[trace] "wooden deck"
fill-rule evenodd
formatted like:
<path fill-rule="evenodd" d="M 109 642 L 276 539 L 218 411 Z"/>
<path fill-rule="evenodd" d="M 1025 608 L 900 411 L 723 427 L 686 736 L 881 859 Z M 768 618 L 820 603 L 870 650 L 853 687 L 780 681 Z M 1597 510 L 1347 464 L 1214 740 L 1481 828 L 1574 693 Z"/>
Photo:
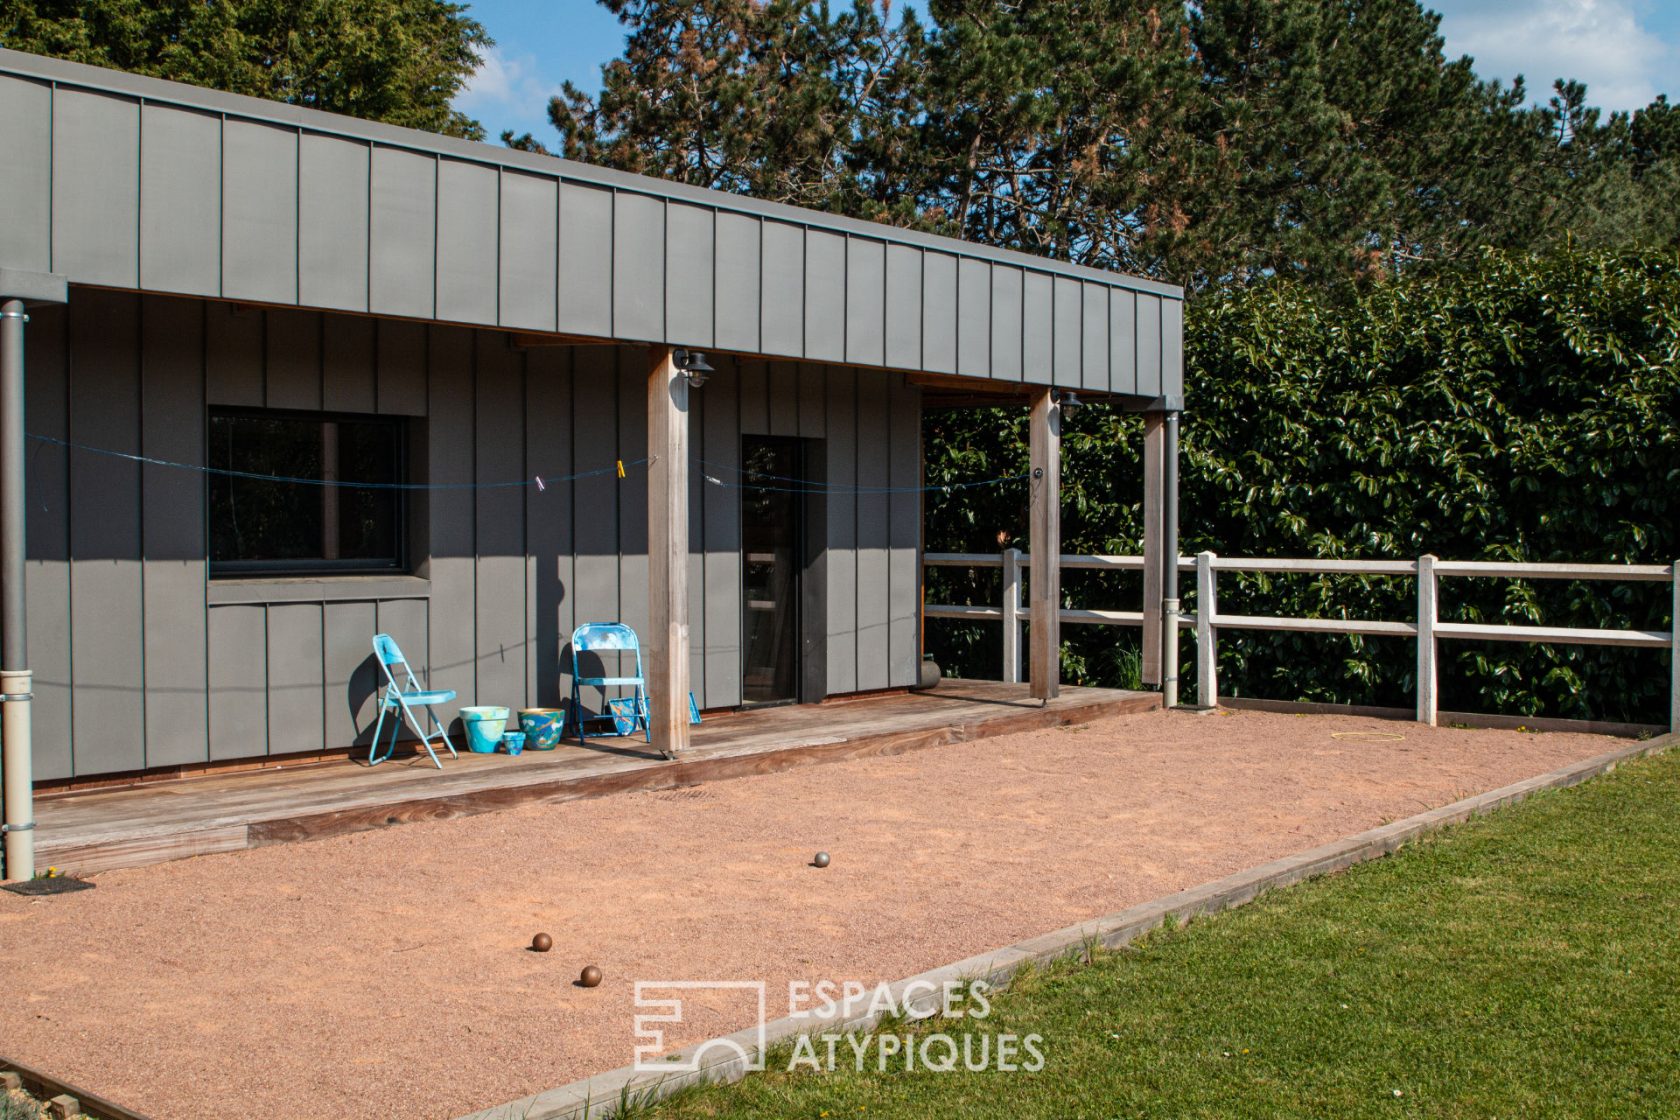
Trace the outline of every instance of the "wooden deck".
<path fill-rule="evenodd" d="M 390 826 L 406 822 L 464 816 L 532 802 L 552 802 L 638 790 L 658 790 L 857 757 L 893 755 L 911 750 L 1158 708 L 1159 694 L 1069 687 L 1045 708 L 1027 697 L 1026 686 L 955 680 L 928 692 L 877 696 L 708 717 L 694 732 L 692 749 L 672 762 L 648 753 L 642 739 L 607 739 L 519 756 L 462 754 L 439 771 L 424 757 L 398 758 L 375 767 L 347 761 L 44 796 L 37 801 L 37 862 L 78 874 Z"/>

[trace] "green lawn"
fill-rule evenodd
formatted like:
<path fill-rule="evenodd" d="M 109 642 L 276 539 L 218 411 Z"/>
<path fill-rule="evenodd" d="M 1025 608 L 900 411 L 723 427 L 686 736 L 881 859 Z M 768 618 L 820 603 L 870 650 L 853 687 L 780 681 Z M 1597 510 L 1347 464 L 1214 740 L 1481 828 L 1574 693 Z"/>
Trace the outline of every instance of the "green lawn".
<path fill-rule="evenodd" d="M 888 1072 L 857 1073 L 847 1060 L 838 1073 L 785 1073 L 786 1053 L 739 1085 L 690 1090 L 652 1113 L 672 1117 L 1199 1117 L 1680 1117 L 1680 750 L 1458 827 L 1390 858 L 1277 893 L 1242 909 L 1163 933 L 1085 965 L 1066 964 L 1026 977 L 1007 993 L 995 993 L 985 1033 L 1042 1034 L 1043 1072 Z M 961 1034 L 961 1024 L 935 1021 L 912 1029 Z"/>

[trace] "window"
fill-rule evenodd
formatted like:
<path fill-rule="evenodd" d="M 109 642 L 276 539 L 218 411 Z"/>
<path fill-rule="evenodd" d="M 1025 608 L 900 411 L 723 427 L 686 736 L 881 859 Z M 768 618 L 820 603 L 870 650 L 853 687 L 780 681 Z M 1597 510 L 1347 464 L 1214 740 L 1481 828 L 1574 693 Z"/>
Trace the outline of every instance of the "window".
<path fill-rule="evenodd" d="M 404 426 L 401 420 L 383 417 L 212 409 L 210 419 L 208 463 L 214 473 L 209 475 L 210 557 L 212 575 L 291 575 L 395 571 L 404 567 L 404 491 L 394 485 L 404 481 Z"/>

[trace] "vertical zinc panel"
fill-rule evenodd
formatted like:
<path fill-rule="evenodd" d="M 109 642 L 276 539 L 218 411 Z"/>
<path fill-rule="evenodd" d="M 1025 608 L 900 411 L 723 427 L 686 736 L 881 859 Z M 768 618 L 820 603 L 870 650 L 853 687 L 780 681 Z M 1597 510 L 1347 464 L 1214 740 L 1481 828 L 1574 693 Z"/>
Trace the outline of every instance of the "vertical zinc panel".
<path fill-rule="evenodd" d="M 0 258 L 20 269 L 47 271 L 51 270 L 52 90 L 47 84 L 0 75 L 0 151 L 7 155 L 0 163 L 0 210 L 8 219 L 0 224 Z"/>
<path fill-rule="evenodd" d="M 885 362 L 885 308 L 886 264 L 884 243 L 855 237 L 847 240 L 845 323 L 845 360 L 851 363 L 879 365 Z"/>
<path fill-rule="evenodd" d="M 273 303 L 296 303 L 298 294 L 298 132 L 292 129 L 230 119 L 224 123 L 222 154 L 222 296 Z"/>
<path fill-rule="evenodd" d="M 804 326 L 805 356 L 812 360 L 845 361 L 846 299 L 846 239 L 840 235 L 808 228 L 806 232 Z"/>
<path fill-rule="evenodd" d="M 885 364 L 899 368 L 920 369 L 922 356 L 922 250 L 900 245 L 889 245 L 886 250 Z"/>
<path fill-rule="evenodd" d="M 744 434 L 763 435 L 771 433 L 769 401 L 770 397 L 769 376 L 770 363 L 746 358 L 739 363 L 738 382 L 738 410 L 740 431 Z"/>
<path fill-rule="evenodd" d="M 415 598 L 381 600 L 375 603 L 375 624 L 378 632 L 390 634 L 416 669 L 417 674 L 432 664 L 432 651 L 429 639 L 430 606 L 427 600 Z M 415 738 L 406 727 L 401 738 Z"/>
<path fill-rule="evenodd" d="M 703 491 L 704 523 L 705 677 L 701 704 L 706 707 L 727 707 L 741 703 L 741 675 L 742 580 L 740 546 L 740 489 L 735 485 L 707 485 Z M 727 358 L 718 362 L 718 371 L 703 392 L 705 402 L 701 442 L 705 473 L 730 484 L 739 479 L 740 453 L 740 427 L 738 417 L 739 382 L 736 361 Z"/>
<path fill-rule="evenodd" d="M 300 602 L 268 605 L 267 625 L 268 742 L 271 755 L 322 750 L 325 724 L 322 607 L 320 603 Z"/>
<path fill-rule="evenodd" d="M 324 742 L 328 749 L 368 745 L 377 717 L 376 693 L 383 680 L 371 653 L 371 636 L 379 631 L 374 604 L 366 601 L 328 602 L 323 607 L 323 651 L 325 702 Z M 410 651 L 405 648 L 405 654 L 418 657 L 418 651 Z"/>
<path fill-rule="evenodd" d="M 266 310 L 266 351 L 265 406 L 274 409 L 318 410 L 322 407 L 321 360 L 321 316 L 319 312 L 276 308 Z"/>
<path fill-rule="evenodd" d="M 826 367 L 807 363 L 800 363 L 795 367 L 794 376 L 798 386 L 798 406 L 797 433 L 801 438 L 820 439 L 826 434 Z"/>
<path fill-rule="evenodd" d="M 203 477 L 192 471 L 156 466 L 142 466 L 143 619 L 145 684 L 147 695 L 168 699 L 144 705 L 147 767 L 203 762 L 209 758 L 206 725 L 207 658 L 205 628 L 206 534 Z M 197 466 L 205 463 L 204 342 L 204 304 L 191 300 L 148 297 L 143 306 L 141 424 L 144 455 Z"/>
<path fill-rule="evenodd" d="M 1111 351 L 1110 378 L 1112 392 L 1132 394 L 1137 392 L 1137 364 L 1136 299 L 1133 291 L 1115 288 L 1110 290 L 1110 345 Z"/>
<path fill-rule="evenodd" d="M 574 470 L 579 473 L 600 472 L 574 482 L 574 590 L 575 624 L 619 618 L 618 539 L 619 494 L 636 483 L 619 480 L 611 470 L 618 455 L 618 407 L 614 349 L 606 346 L 578 347 L 574 359 L 573 406 Z M 600 712 L 599 693 L 583 696 L 586 712 Z M 590 658 L 583 658 L 585 675 L 590 675 Z M 646 407 L 635 402 L 626 402 L 628 407 Z M 565 668 L 570 669 L 569 650 Z"/>
<path fill-rule="evenodd" d="M 437 160 L 433 157 L 376 145 L 371 149 L 369 307 L 372 313 L 429 318 L 435 311 L 435 252 L 437 192 Z"/>
<path fill-rule="evenodd" d="M 799 424 L 798 408 L 800 388 L 798 380 L 799 363 L 781 361 L 765 363 L 767 378 L 769 422 L 768 433 L 778 436 L 797 436 Z"/>
<path fill-rule="evenodd" d="M 443 159 L 438 164 L 437 248 L 437 317 L 444 320 L 488 324 L 496 323 L 498 282 L 499 176 L 496 169 L 462 161 Z"/>
<path fill-rule="evenodd" d="M 320 135 L 305 134 L 300 138 L 299 213 L 299 300 L 306 305 L 354 311 L 368 311 L 370 146 Z"/>
<path fill-rule="evenodd" d="M 764 221 L 762 229 L 762 347 L 764 353 L 783 356 L 800 356 L 804 351 L 805 259 L 805 232 L 802 227 L 774 221 Z"/>
<path fill-rule="evenodd" d="M 669 258 L 666 263 L 666 312 L 665 339 L 676 344 L 700 347 L 713 346 L 715 256 L 714 249 L 713 210 L 672 202 L 667 211 Z"/>
<path fill-rule="evenodd" d="M 1051 382 L 1054 326 L 1052 307 L 1053 279 L 1045 273 L 1025 272 L 1023 296 L 1023 379 L 1028 383 L 1047 384 Z"/>
<path fill-rule="evenodd" d="M 1110 348 L 1108 334 L 1110 323 L 1107 286 L 1085 282 L 1082 286 L 1082 326 L 1083 334 L 1081 372 L 1081 386 L 1086 389 L 1105 391 L 1109 388 L 1109 370 Z"/>
<path fill-rule="evenodd" d="M 760 348 L 761 221 L 754 217 L 719 211 L 716 218 L 716 300 L 715 345 L 726 350 L 757 352 Z"/>
<path fill-rule="evenodd" d="M 1183 395 L 1183 301 L 1178 299 L 1162 298 L 1161 340 L 1162 356 L 1161 393 L 1169 395 Z"/>
<path fill-rule="evenodd" d="M 889 484 L 893 491 L 888 498 L 888 687 L 914 686 L 919 676 L 921 579 L 919 556 L 922 519 L 921 468 L 921 423 L 919 391 L 895 374 L 889 380 Z"/>
<path fill-rule="evenodd" d="M 144 661 L 139 466 L 132 461 L 91 451 L 71 450 L 70 463 L 71 553 L 71 622 L 76 773 L 88 774 L 139 769 L 145 765 L 143 712 L 135 709 L 135 697 L 144 695 Z M 131 455 L 140 453 L 139 298 L 133 294 L 83 290 L 70 302 L 72 357 L 69 431 L 76 442 Z"/>
<path fill-rule="evenodd" d="M 123 287 L 136 287 L 138 277 L 139 167 L 139 109 L 134 101 L 60 88 L 53 96 L 52 185 L 52 270 L 66 275 L 73 282 Z"/>
<path fill-rule="evenodd" d="M 375 349 L 379 320 L 357 316 L 328 314 L 322 320 L 322 406 L 325 410 L 370 414 L 376 412 L 378 396 Z"/>
<path fill-rule="evenodd" d="M 1078 281 L 1063 277 L 1056 277 L 1053 290 L 1053 340 L 1052 379 L 1054 384 L 1077 388 L 1080 384 L 1081 349 L 1083 344 L 1081 287 Z"/>
<path fill-rule="evenodd" d="M 140 285 L 149 290 L 213 296 L 220 292 L 220 117 L 147 103 L 142 109 L 142 132 L 140 204 Z"/>
<path fill-rule="evenodd" d="M 265 315 L 261 309 L 212 301 L 205 306 L 206 332 L 206 373 L 205 386 L 208 403 L 215 405 L 262 407 L 264 403 L 264 331 Z"/>
<path fill-rule="evenodd" d="M 880 371 L 859 371 L 857 380 L 856 511 L 856 690 L 865 691 L 888 687 L 890 678 L 889 609 L 889 501 L 891 432 L 888 376 Z"/>
<path fill-rule="evenodd" d="M 665 204 L 661 199 L 634 193 L 619 193 L 616 199 L 613 218 L 612 290 L 613 324 L 615 337 L 652 341 L 665 339 Z"/>
<path fill-rule="evenodd" d="M 72 776 L 71 735 L 71 666 L 68 480 L 68 449 L 39 443 L 31 447 L 27 466 L 30 497 L 26 543 L 27 653 L 34 676 L 33 747 L 36 779 L 47 780 Z M 58 306 L 35 309 L 26 334 L 26 410 L 28 431 L 60 440 L 68 439 L 68 308 Z"/>
<path fill-rule="evenodd" d="M 990 265 L 982 260 L 962 259 L 958 268 L 958 306 L 957 373 L 985 378 L 990 375 L 991 291 Z"/>
<path fill-rule="evenodd" d="M 858 611 L 857 522 L 858 494 L 857 371 L 848 367 L 828 368 L 828 417 L 827 458 L 824 480 L 832 489 L 827 495 L 827 545 L 825 558 L 827 615 L 826 636 L 827 694 L 834 695 L 858 691 Z"/>
<path fill-rule="evenodd" d="M 923 258 L 923 368 L 933 372 L 955 373 L 957 358 L 957 262 L 955 257 L 944 253 L 926 252 Z"/>
<path fill-rule="evenodd" d="M 207 609 L 209 739 L 211 760 L 260 757 L 267 753 L 268 717 L 266 609 L 259 605 L 223 605 Z"/>
<path fill-rule="evenodd" d="M 519 488 L 499 487 L 476 491 L 476 547 L 475 646 L 479 694 L 492 703 L 525 706 L 526 666 L 525 537 L 523 492 Z M 477 332 L 476 481 L 490 487 L 525 477 L 523 430 L 509 421 L 521 415 L 525 397 L 521 357 L 509 349 L 505 335 L 492 332 Z"/>
<path fill-rule="evenodd" d="M 378 413 L 388 415 L 425 416 L 428 412 L 428 332 L 424 324 L 379 319 L 377 326 L 376 359 L 376 400 Z"/>
<path fill-rule="evenodd" d="M 999 379 L 1020 380 L 1022 376 L 1022 328 L 1023 270 L 994 264 L 991 277 L 991 376 Z"/>
<path fill-rule="evenodd" d="M 563 180 L 560 187 L 559 277 L 558 318 L 559 331 L 588 336 L 610 337 L 612 333 L 612 290 L 611 281 L 614 196 L 610 191 Z"/>
<path fill-rule="evenodd" d="M 529 596 L 534 612 L 532 661 L 536 677 L 535 704 L 546 707 L 559 707 L 563 695 L 562 668 L 565 646 L 575 625 L 573 583 L 573 483 L 556 482 L 525 490 L 527 552 L 534 564 L 534 581 Z M 574 349 L 543 347 L 528 352 L 525 407 L 526 469 L 536 477 L 563 478 L 574 473 L 573 448 L 572 368 Z"/>
<path fill-rule="evenodd" d="M 1137 299 L 1137 326 L 1138 394 L 1151 397 L 1158 396 L 1162 390 L 1162 345 L 1161 328 L 1162 324 L 1161 297 L 1139 293 Z"/>
<path fill-rule="evenodd" d="M 430 609 L 428 616 L 428 645 L 432 687 L 457 690 L 461 704 L 478 703 L 475 675 L 475 518 L 473 490 L 443 489 L 428 493 Z M 429 411 L 428 426 L 429 483 L 459 486 L 474 481 L 475 408 L 473 331 L 435 325 L 428 330 L 427 354 Z"/>
<path fill-rule="evenodd" d="M 555 329 L 558 273 L 558 182 L 553 177 L 528 175 L 504 169 L 501 176 L 499 289 L 500 301 L 498 322 L 503 326 L 547 331 Z"/>
<path fill-rule="evenodd" d="M 630 476 L 634 481 L 620 487 L 619 503 L 620 619 L 645 634 L 648 626 L 648 513 L 646 464 L 636 468 Z M 647 409 L 646 403 L 648 364 L 646 353 L 636 348 L 616 347 L 620 383 L 618 416 L 620 456 L 628 463 L 646 459 L 648 452 Z"/>

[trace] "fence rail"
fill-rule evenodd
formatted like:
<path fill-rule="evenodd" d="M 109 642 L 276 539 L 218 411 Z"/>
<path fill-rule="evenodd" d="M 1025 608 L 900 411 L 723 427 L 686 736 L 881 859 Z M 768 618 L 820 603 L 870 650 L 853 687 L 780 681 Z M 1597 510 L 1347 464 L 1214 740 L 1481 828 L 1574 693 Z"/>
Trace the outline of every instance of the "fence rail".
<path fill-rule="evenodd" d="M 1222 557 L 1208 552 L 1178 559 L 1177 570 L 1196 574 L 1197 612 L 1179 614 L 1178 628 L 1196 633 L 1199 700 L 1206 707 L 1218 703 L 1217 646 L 1221 629 L 1410 637 L 1417 642 L 1417 721 L 1432 725 L 1437 721 L 1439 643 L 1444 640 L 1472 640 L 1657 649 L 1670 649 L 1670 729 L 1680 731 L 1680 622 L 1680 561 L 1667 565 L 1640 565 L 1443 561 L 1427 554 L 1415 561 Z M 1443 577 L 1669 583 L 1673 589 L 1670 631 L 1600 629 L 1445 622 L 1438 618 L 1439 581 Z M 1411 577 L 1417 582 L 1416 620 L 1379 620 L 1221 614 L 1217 608 L 1219 572 Z M 1022 631 L 1029 618 L 1022 608 L 1022 575 L 1027 558 L 1021 550 L 1009 549 L 997 554 L 929 553 L 924 556 L 926 566 L 1003 570 L 1003 590 L 1000 606 L 926 605 L 926 617 L 1004 624 L 1003 678 L 1009 681 L 1021 680 Z M 1062 608 L 1059 619 L 1065 624 L 1143 627 L 1145 612 Z M 1143 571 L 1143 556 L 1061 556 L 1062 569 Z"/>

